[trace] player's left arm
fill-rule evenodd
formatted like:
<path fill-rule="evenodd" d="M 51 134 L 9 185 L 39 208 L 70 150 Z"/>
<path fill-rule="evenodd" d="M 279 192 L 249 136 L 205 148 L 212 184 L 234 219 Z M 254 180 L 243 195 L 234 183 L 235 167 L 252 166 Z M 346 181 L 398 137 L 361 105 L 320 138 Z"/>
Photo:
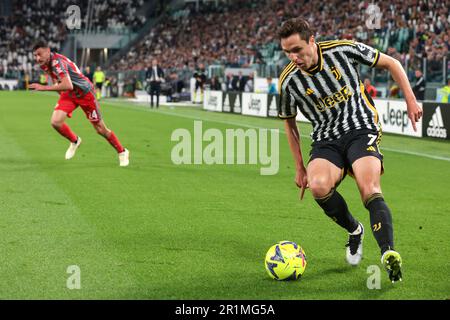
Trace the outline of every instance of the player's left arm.
<path fill-rule="evenodd" d="M 423 113 L 422 108 L 418 104 L 415 96 L 412 90 L 410 83 L 401 63 L 396 59 L 382 53 L 379 53 L 379 59 L 375 66 L 376 68 L 380 68 L 388 70 L 391 73 L 392 77 L 399 86 L 404 94 L 407 106 L 408 116 L 411 121 L 414 131 L 417 131 L 416 122 L 422 117 Z"/>

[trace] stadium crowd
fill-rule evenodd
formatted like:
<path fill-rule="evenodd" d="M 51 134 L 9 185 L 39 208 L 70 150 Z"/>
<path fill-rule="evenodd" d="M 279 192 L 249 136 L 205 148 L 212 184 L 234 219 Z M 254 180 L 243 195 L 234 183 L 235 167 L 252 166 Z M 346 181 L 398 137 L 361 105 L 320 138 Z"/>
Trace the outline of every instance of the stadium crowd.
<path fill-rule="evenodd" d="M 443 1 L 435 0 L 396 0 L 389 2 L 376 2 L 383 14 L 376 29 L 369 29 L 366 25 L 369 1 L 351 0 L 347 1 L 333 0 L 321 3 L 310 0 L 296 1 L 281 1 L 275 0 L 261 1 L 235 0 L 216 8 L 213 3 L 202 4 L 197 12 L 192 4 L 187 4 L 182 12 L 167 17 L 136 45 L 119 61 L 112 67 L 117 70 L 140 70 L 147 67 L 152 57 L 157 57 L 164 67 L 182 70 L 188 66 L 192 67 L 199 63 L 246 67 L 265 62 L 259 50 L 270 45 L 278 46 L 275 30 L 287 18 L 302 14 L 307 18 L 320 36 L 317 40 L 342 39 L 352 39 L 364 42 L 392 55 L 405 64 L 406 59 L 411 61 L 412 68 L 420 68 L 424 57 L 429 59 L 430 69 L 437 61 L 441 67 L 443 56 L 448 56 L 450 47 L 450 17 L 448 8 Z M 308 7 L 308 11 L 302 9 Z"/>
<path fill-rule="evenodd" d="M 331 0 L 324 2 L 309 0 L 233 0 L 222 2 L 216 7 L 215 2 L 201 2 L 198 8 L 191 2 L 175 10 L 166 9 L 156 25 L 121 57 L 110 64 L 109 71 L 145 71 L 150 65 L 153 58 L 158 59 L 168 75 L 175 75 L 186 83 L 194 73 L 199 64 L 210 65 L 217 64 L 229 67 L 255 67 L 268 63 L 277 63 L 282 66 L 284 60 L 274 58 L 273 53 L 280 50 L 276 31 L 281 22 L 288 18 L 301 15 L 307 18 L 318 34 L 317 40 L 352 39 L 366 43 L 396 58 L 408 67 L 408 73 L 413 79 L 415 71 L 423 68 L 423 58 L 427 59 L 427 79 L 441 81 L 444 56 L 449 62 L 450 42 L 450 13 L 445 1 L 437 0 L 410 0 L 374 1 L 382 13 L 378 22 L 374 20 L 374 26 L 370 28 L 371 17 L 366 13 L 372 1 L 348 0 Z M 68 4 L 76 4 L 85 9 L 89 0 L 25 0 L 15 4 L 13 16 L 0 18 L 0 77 L 10 71 L 22 71 L 31 69 L 32 56 L 29 49 L 34 39 L 42 36 L 49 40 L 51 47 L 60 51 L 68 31 L 65 26 L 65 12 Z M 144 0 L 133 1 L 119 0 L 101 0 L 94 2 L 93 30 L 98 31 L 127 26 L 137 30 L 145 23 L 146 18 L 136 14 L 144 4 Z"/>
<path fill-rule="evenodd" d="M 0 17 L 0 76 L 6 77 L 8 73 L 15 74 L 31 71 L 33 62 L 30 50 L 34 41 L 39 38 L 45 38 L 53 50 L 60 51 L 65 41 L 68 30 L 66 26 L 66 10 L 71 5 L 77 5 L 81 8 L 82 19 L 81 31 L 86 30 L 87 24 L 86 17 L 89 0 L 22 0 L 13 3 L 12 14 L 8 16 Z M 93 2 L 92 26 L 91 31 L 116 31 L 126 27 L 136 31 L 146 22 L 146 16 L 136 14 L 137 10 L 144 4 L 144 0 L 131 1 L 125 0 L 102 0 Z"/>

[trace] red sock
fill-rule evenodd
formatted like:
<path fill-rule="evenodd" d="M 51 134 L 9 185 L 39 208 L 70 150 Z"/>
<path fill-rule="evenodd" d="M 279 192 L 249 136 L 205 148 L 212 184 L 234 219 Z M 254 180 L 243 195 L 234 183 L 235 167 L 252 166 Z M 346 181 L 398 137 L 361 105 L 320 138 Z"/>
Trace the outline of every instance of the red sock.
<path fill-rule="evenodd" d="M 56 129 L 61 135 L 65 137 L 73 143 L 77 141 L 78 138 L 76 134 L 74 134 L 72 130 L 70 128 L 66 123 L 63 123 L 63 124 L 60 128 Z"/>
<path fill-rule="evenodd" d="M 125 150 L 114 133 L 114 132 L 111 131 L 111 133 L 109 137 L 107 139 L 108 141 L 117 151 L 119 153 L 123 152 Z"/>

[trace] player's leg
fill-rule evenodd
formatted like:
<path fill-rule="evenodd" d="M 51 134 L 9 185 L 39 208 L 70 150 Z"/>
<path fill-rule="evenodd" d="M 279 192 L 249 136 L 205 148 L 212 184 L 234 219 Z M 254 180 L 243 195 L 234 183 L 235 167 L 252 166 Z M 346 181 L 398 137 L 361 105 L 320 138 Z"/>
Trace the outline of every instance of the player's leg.
<path fill-rule="evenodd" d="M 107 128 L 103 120 L 99 119 L 98 121 L 91 121 L 92 124 L 97 133 L 105 138 L 116 150 L 119 153 L 124 151 L 124 149 L 115 135 L 114 132 Z"/>
<path fill-rule="evenodd" d="M 67 113 L 61 110 L 54 110 L 54 111 L 51 117 L 51 124 L 54 129 L 64 137 L 68 139 L 71 142 L 76 142 L 77 138 L 77 136 L 65 122 L 65 121 L 67 117 Z"/>
<path fill-rule="evenodd" d="M 107 128 L 103 120 L 100 120 L 95 122 L 91 122 L 93 125 L 98 134 L 102 135 L 111 145 L 118 153 L 119 155 L 119 160 L 120 166 L 128 166 L 129 162 L 129 151 L 125 148 L 122 145 L 117 137 L 113 131 Z"/>
<path fill-rule="evenodd" d="M 94 96 L 92 92 L 90 92 L 79 100 L 80 105 L 89 120 L 98 134 L 104 137 L 118 153 L 121 166 L 127 166 L 128 164 L 129 151 L 123 147 L 119 140 L 113 131 L 107 128 L 103 120 L 98 103 Z"/>
<path fill-rule="evenodd" d="M 383 171 L 382 161 L 383 157 L 379 150 L 379 145 L 380 135 L 369 133 L 364 133 L 354 140 L 349 147 L 349 160 L 352 164 L 352 170 L 363 202 L 370 214 L 370 220 L 373 234 L 380 248 L 382 257 L 382 261 L 389 273 L 389 277 L 393 281 L 401 280 L 401 258 L 399 254 L 394 251 L 394 242 L 392 218 L 391 212 L 384 199 L 381 188 L 380 177 Z"/>
<path fill-rule="evenodd" d="M 308 179 L 308 185 L 316 201 L 326 214 L 328 216 L 339 225 L 350 233 L 354 232 L 358 227 L 358 221 L 356 221 L 349 211 L 346 202 L 336 189 L 343 176 L 343 168 L 340 168 L 328 160 L 323 158 L 314 158 L 308 165 L 307 171 Z"/>
<path fill-rule="evenodd" d="M 308 177 L 308 184 L 316 201 L 325 213 L 329 217 L 348 232 L 349 236 L 348 242 L 346 246 L 346 258 L 348 263 L 352 265 L 358 265 L 362 258 L 362 243 L 364 232 L 363 226 L 352 216 L 344 199 L 336 189 L 339 184 L 344 177 L 345 163 L 339 151 L 339 143 L 326 145 L 320 144 L 314 145 L 311 154 L 311 159 L 307 169 Z"/>
<path fill-rule="evenodd" d="M 72 111 L 76 108 L 76 104 L 68 98 L 65 94 L 61 94 L 60 98 L 54 111 L 51 118 L 51 124 L 54 129 L 61 135 L 70 141 L 70 145 L 65 154 L 65 159 L 70 160 L 75 154 L 77 149 L 80 145 L 82 141 L 80 137 L 77 136 L 65 122 L 67 117 L 71 117 Z"/>

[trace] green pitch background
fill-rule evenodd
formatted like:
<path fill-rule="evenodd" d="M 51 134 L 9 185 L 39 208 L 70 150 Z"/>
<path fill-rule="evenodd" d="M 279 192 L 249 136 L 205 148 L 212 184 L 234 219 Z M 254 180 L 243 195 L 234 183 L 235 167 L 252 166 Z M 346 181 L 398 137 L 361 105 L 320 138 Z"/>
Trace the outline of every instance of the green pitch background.
<path fill-rule="evenodd" d="M 20 92 L 0 92 L 0 244 L 2 253 L 0 261 L 0 299 L 446 299 L 450 298 L 450 143 L 385 135 L 382 141 L 386 172 L 381 179 L 385 198 L 393 213 L 396 247 L 402 255 L 404 281 L 393 285 L 388 281 L 387 274 L 381 269 L 381 289 L 369 290 L 366 285 L 369 265 L 379 265 L 379 251 L 370 229 L 369 215 L 362 205 L 354 180 L 347 177 L 339 188 L 354 215 L 366 226 L 363 261 L 359 267 L 349 267 L 344 260 L 347 235 L 323 214 L 307 191 L 304 202 L 298 201 L 298 190 L 293 183 L 294 167 L 284 133 L 280 133 L 280 170 L 276 176 L 260 176 L 260 165 L 173 165 L 170 156 L 174 144 L 169 138 L 176 128 L 186 128 L 192 132 L 194 119 L 203 120 L 203 128 L 283 128 L 283 123 L 277 120 L 207 112 L 199 109 L 182 107 L 153 110 L 121 101 L 100 101 L 105 121 L 131 153 L 129 167 L 120 169 L 116 153 L 104 139 L 96 134 L 79 108 L 68 123 L 84 140 L 74 159 L 66 162 L 64 155 L 68 143 L 51 128 L 49 120 L 58 95 Z M 294 240 L 304 247 L 309 261 L 303 279 L 296 282 L 276 282 L 267 276 L 263 263 L 266 250 L 279 240 Z M 70 276 L 66 269 L 71 265 L 78 265 L 81 271 L 81 290 L 69 290 L 65 284 Z M 304 154 L 309 152 L 309 140 L 302 137 Z M 309 134 L 310 125 L 301 124 L 301 134 Z"/>

